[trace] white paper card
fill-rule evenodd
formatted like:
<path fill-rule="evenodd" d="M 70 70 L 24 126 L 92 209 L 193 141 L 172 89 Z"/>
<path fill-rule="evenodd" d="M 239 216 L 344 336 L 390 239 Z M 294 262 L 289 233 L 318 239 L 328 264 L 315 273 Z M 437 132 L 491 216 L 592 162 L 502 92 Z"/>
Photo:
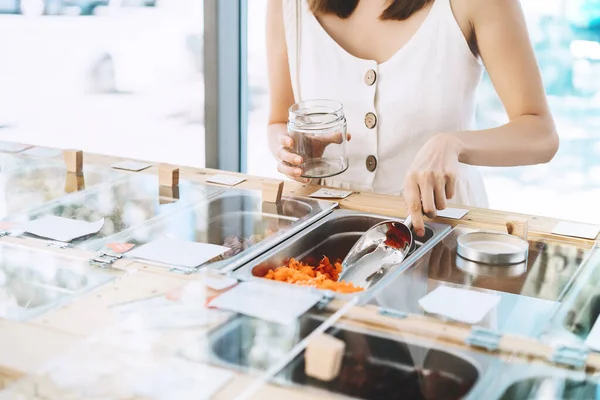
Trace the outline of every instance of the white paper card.
<path fill-rule="evenodd" d="M 153 165 L 146 163 L 131 161 L 123 161 L 113 165 L 112 168 L 131 171 L 138 172 L 146 169 L 151 167 Z"/>
<path fill-rule="evenodd" d="M 354 192 L 350 191 L 337 190 L 325 188 L 321 188 L 315 192 L 310 195 L 309 196 L 309 197 L 318 198 L 331 198 L 342 199 L 346 198 L 352 194 Z"/>
<path fill-rule="evenodd" d="M 449 286 L 440 286 L 419 300 L 419 304 L 426 312 L 446 317 L 456 321 L 464 322 L 470 324 L 476 324 L 483 320 L 492 309 L 497 306 L 500 301 L 501 297 L 496 295 L 466 289 L 447 287 Z"/>
<path fill-rule="evenodd" d="M 468 212 L 468 210 L 455 208 L 447 208 L 444 210 L 438 210 L 437 212 L 437 216 L 439 217 L 451 219 L 456 219 L 458 220 L 463 218 Z"/>
<path fill-rule="evenodd" d="M 592 350 L 596 351 L 600 351 L 600 316 L 595 322 L 585 342 L 586 346 L 587 346 Z"/>
<path fill-rule="evenodd" d="M 243 182 L 247 179 L 230 175 L 213 175 L 215 176 L 208 177 L 206 180 L 207 182 L 225 185 L 230 186 L 234 186 Z"/>
<path fill-rule="evenodd" d="M 205 277 L 203 280 L 204 284 L 209 288 L 218 291 L 224 290 L 233 286 L 238 283 L 237 279 L 230 277 L 215 278 L 213 277 Z"/>
<path fill-rule="evenodd" d="M 20 228 L 25 232 L 36 236 L 62 242 L 69 242 L 75 239 L 89 235 L 95 234 L 101 230 L 104 224 L 104 218 L 96 222 L 89 222 L 54 216 L 48 216 L 28 222 Z"/>
<path fill-rule="evenodd" d="M 321 299 L 321 295 L 307 291 L 303 288 L 297 288 L 292 286 L 261 283 L 262 282 L 243 282 L 212 300 L 209 305 L 216 308 L 235 312 L 268 321 L 286 325 L 292 323 L 311 308 Z"/>
<path fill-rule="evenodd" d="M 49 158 L 53 158 L 61 155 L 62 151 L 57 149 L 42 147 L 34 147 L 24 151 L 22 154 L 28 157 L 45 159 Z"/>
<path fill-rule="evenodd" d="M 562 221 L 561 220 L 554 228 L 552 232 L 553 234 L 565 236 L 582 238 L 595 240 L 600 232 L 600 227 L 598 226 L 587 224 Z"/>
<path fill-rule="evenodd" d="M 188 268 L 195 268 L 200 266 L 210 260 L 230 250 L 228 247 L 202 243 L 182 241 L 165 237 L 152 241 L 133 250 L 128 253 L 129 256 L 147 261 L 176 266 L 180 266 Z"/>
<path fill-rule="evenodd" d="M 10 142 L 0 142 L 0 152 L 11 153 L 18 153 L 30 148 L 34 146 L 22 144 Z"/>
<path fill-rule="evenodd" d="M 232 372 L 214 367 L 176 358 L 160 362 L 156 362 L 148 372 L 144 374 L 143 378 L 138 380 L 133 393 L 149 400 L 210 400 L 235 376 Z"/>

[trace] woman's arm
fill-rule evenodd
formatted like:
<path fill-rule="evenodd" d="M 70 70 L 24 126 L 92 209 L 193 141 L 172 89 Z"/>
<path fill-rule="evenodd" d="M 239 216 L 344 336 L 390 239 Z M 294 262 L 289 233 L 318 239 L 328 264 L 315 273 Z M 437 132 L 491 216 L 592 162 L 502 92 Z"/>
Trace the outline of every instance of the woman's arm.
<path fill-rule="evenodd" d="M 269 80 L 270 106 L 268 129 L 268 142 L 271 153 L 279 160 L 278 171 L 293 179 L 304 183 L 308 180 L 300 178 L 302 170 L 296 167 L 302 163 L 302 159 L 286 150 L 293 146 L 292 140 L 287 134 L 288 109 L 294 104 L 294 97 L 290 75 L 283 19 L 282 0 L 269 0 L 267 8 L 266 31 L 267 64 Z"/>
<path fill-rule="evenodd" d="M 479 52 L 509 118 L 509 123 L 493 129 L 471 132 L 467 131 L 454 133 L 459 147 L 459 160 L 466 164 L 486 166 L 512 166 L 529 165 L 549 162 L 558 150 L 559 141 L 548 105 L 540 73 L 528 35 L 525 19 L 518 0 L 468 0 L 469 13 Z"/>
<path fill-rule="evenodd" d="M 512 166 L 529 165 L 549 162 L 557 152 L 559 141 L 545 95 L 543 84 L 528 34 L 524 16 L 518 0 L 456 0 L 455 14 L 459 8 L 460 16 L 467 15 L 474 33 L 478 50 L 509 118 L 509 123 L 496 128 L 476 131 L 444 132 L 431 139 L 417 155 L 405 180 L 404 194 L 417 234 L 425 233 L 422 209 L 430 217 L 436 216 L 436 210 L 443 210 L 446 206 L 446 201 L 454 196 L 458 167 L 458 162 L 482 166 Z"/>

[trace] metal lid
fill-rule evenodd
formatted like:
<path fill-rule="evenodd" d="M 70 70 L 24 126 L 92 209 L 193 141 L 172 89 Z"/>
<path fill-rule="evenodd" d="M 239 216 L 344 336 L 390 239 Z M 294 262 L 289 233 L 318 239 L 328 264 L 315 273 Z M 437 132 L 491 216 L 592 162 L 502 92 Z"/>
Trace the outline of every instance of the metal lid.
<path fill-rule="evenodd" d="M 487 232 L 474 232 L 460 236 L 457 241 L 457 252 L 459 256 L 468 260 L 480 263 L 496 265 L 510 265 L 525 262 L 527 261 L 529 243 L 515 236 L 501 233 Z"/>
<path fill-rule="evenodd" d="M 462 271 L 467 274 L 475 276 L 482 276 L 498 278 L 514 278 L 522 275 L 527 272 L 527 263 L 523 262 L 515 264 L 501 265 L 495 265 L 485 264 L 468 260 L 457 255 L 456 260 L 456 266 Z"/>

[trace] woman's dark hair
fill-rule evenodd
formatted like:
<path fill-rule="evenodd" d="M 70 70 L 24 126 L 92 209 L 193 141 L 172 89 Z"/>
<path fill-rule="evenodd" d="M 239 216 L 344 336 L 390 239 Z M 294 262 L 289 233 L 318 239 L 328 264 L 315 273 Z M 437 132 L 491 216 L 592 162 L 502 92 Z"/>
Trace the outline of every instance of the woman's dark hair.
<path fill-rule="evenodd" d="M 421 9 L 432 0 L 391 0 L 389 6 L 385 9 L 380 17 L 381 20 L 404 20 L 408 18 L 417 11 Z M 343 19 L 348 18 L 354 11 L 358 4 L 358 0 L 308 0 L 312 13 L 329 13 L 334 14 Z"/>

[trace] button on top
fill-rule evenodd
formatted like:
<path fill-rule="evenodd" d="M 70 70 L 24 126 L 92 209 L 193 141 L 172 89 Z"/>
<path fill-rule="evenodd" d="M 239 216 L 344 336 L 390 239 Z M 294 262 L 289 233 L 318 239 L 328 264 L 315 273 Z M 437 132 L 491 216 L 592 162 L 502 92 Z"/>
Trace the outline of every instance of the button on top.
<path fill-rule="evenodd" d="M 365 124 L 368 129 L 373 129 L 377 124 L 377 118 L 375 114 L 371 112 L 370 112 L 365 115 Z"/>
<path fill-rule="evenodd" d="M 366 160 L 366 167 L 369 172 L 374 172 L 377 167 L 377 160 L 375 156 L 371 155 L 369 155 Z"/>
<path fill-rule="evenodd" d="M 377 78 L 377 74 L 376 73 L 372 68 L 365 73 L 364 80 L 365 84 L 369 86 L 372 86 L 375 82 Z"/>

